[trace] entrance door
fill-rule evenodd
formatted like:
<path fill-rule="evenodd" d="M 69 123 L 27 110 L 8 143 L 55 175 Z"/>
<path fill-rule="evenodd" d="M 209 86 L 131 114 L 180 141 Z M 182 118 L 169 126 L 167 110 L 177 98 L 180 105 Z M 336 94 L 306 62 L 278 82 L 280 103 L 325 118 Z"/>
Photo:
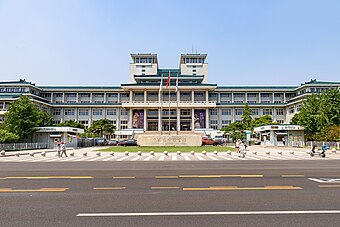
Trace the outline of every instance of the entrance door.
<path fill-rule="evenodd" d="M 158 122 L 148 122 L 147 126 L 148 124 L 147 130 L 150 131 L 158 131 Z"/>

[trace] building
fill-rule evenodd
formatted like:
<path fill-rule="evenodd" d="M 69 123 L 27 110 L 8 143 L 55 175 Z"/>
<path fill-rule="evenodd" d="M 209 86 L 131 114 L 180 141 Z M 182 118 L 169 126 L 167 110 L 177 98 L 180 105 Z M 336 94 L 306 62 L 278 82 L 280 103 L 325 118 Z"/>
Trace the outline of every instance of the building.
<path fill-rule="evenodd" d="M 157 54 L 131 54 L 132 61 L 130 65 L 130 82 L 117 86 L 38 86 L 25 80 L 0 82 L 0 122 L 4 120 L 4 115 L 10 103 L 21 95 L 29 96 L 39 108 L 52 114 L 55 124 L 70 120 L 74 120 L 88 127 L 95 121 L 104 118 L 109 119 L 116 127 L 116 137 L 125 138 L 137 131 L 173 131 L 188 132 L 197 129 L 220 129 L 235 121 L 240 121 L 243 114 L 244 103 L 248 103 L 251 108 L 254 117 L 268 115 L 272 116 L 273 120 L 281 124 L 289 123 L 294 114 L 299 112 L 303 101 L 309 95 L 340 87 L 340 82 L 324 82 L 313 80 L 297 86 L 228 86 L 208 82 L 208 65 L 206 61 L 207 54 L 182 54 L 180 58 L 179 67 L 175 69 L 163 69 L 159 67 Z M 166 87 L 167 80 L 170 74 L 170 87 Z"/>

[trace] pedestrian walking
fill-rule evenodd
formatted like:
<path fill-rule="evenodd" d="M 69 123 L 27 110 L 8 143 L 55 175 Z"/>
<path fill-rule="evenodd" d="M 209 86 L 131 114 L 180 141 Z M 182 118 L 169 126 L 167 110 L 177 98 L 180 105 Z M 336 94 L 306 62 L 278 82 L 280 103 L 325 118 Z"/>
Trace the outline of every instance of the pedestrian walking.
<path fill-rule="evenodd" d="M 59 143 L 58 142 L 56 150 L 57 152 L 57 157 L 60 157 L 61 151 L 61 147 Z"/>
<path fill-rule="evenodd" d="M 66 158 L 67 157 L 68 157 L 66 153 L 66 143 L 62 143 L 61 148 L 61 158 L 64 153 Z"/>

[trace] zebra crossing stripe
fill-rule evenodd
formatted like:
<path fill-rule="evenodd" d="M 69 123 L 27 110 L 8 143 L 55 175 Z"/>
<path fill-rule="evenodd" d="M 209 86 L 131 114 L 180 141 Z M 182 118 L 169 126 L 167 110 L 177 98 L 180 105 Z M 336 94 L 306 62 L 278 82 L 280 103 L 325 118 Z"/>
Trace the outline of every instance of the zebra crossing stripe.
<path fill-rule="evenodd" d="M 232 160 L 234 159 L 221 155 L 220 157 L 226 160 Z"/>
<path fill-rule="evenodd" d="M 110 157 L 103 160 L 101 161 L 109 161 L 117 157 L 112 156 L 114 157 Z"/>
<path fill-rule="evenodd" d="M 177 156 L 175 155 L 173 155 L 172 158 L 173 161 L 177 161 Z"/>
<path fill-rule="evenodd" d="M 122 161 L 130 157 L 128 156 L 123 157 L 116 160 L 118 161 Z"/>
<path fill-rule="evenodd" d="M 87 161 L 95 161 L 99 159 L 102 159 L 104 157 L 96 157 L 98 158 L 94 158 Z"/>
<path fill-rule="evenodd" d="M 150 156 L 145 159 L 144 160 L 144 161 L 148 161 L 154 157 L 152 156 Z"/>
<path fill-rule="evenodd" d="M 259 158 L 252 156 L 246 156 L 247 159 L 254 160 L 261 160 Z"/>
<path fill-rule="evenodd" d="M 183 156 L 186 161 L 190 161 L 191 160 L 189 156 L 185 155 Z"/>
<path fill-rule="evenodd" d="M 202 161 L 206 161 L 206 159 L 205 159 L 199 155 L 196 155 L 196 158 Z"/>
<path fill-rule="evenodd" d="M 206 156 L 209 158 L 213 160 L 219 160 L 219 159 L 212 156 Z"/>
<path fill-rule="evenodd" d="M 132 161 L 136 161 L 142 157 L 143 156 L 137 156 L 132 159 L 130 160 Z"/>
<path fill-rule="evenodd" d="M 159 159 L 159 161 L 164 161 L 165 160 L 165 156 L 161 156 Z"/>

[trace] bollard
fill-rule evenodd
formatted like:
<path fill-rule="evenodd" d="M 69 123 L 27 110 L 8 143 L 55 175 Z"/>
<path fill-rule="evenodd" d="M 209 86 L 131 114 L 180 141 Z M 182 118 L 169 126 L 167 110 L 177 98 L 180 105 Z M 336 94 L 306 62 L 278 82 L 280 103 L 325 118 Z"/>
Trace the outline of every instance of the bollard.
<path fill-rule="evenodd" d="M 195 155 L 195 151 L 191 150 L 193 151 L 190 151 L 191 156 L 192 155 Z"/>
<path fill-rule="evenodd" d="M 201 152 L 203 153 L 201 154 L 206 155 L 206 151 L 205 150 Z"/>
<path fill-rule="evenodd" d="M 230 151 L 227 152 L 228 155 L 232 155 L 232 152 Z"/>
<path fill-rule="evenodd" d="M 34 157 L 34 153 L 32 152 L 30 152 L 30 156 Z"/>
<path fill-rule="evenodd" d="M 213 151 L 213 154 L 218 155 L 218 151 Z"/>
<path fill-rule="evenodd" d="M 84 156 L 86 157 L 87 156 L 87 152 L 84 152 L 83 155 Z"/>
<path fill-rule="evenodd" d="M 332 150 L 332 153 L 336 153 L 336 149 L 334 147 Z"/>
<path fill-rule="evenodd" d="M 96 153 L 97 156 L 101 156 L 101 153 L 99 152 Z"/>
<path fill-rule="evenodd" d="M 266 154 L 269 155 L 270 155 L 270 151 L 266 151 Z"/>
<path fill-rule="evenodd" d="M 16 153 L 15 155 L 16 157 L 20 157 L 20 153 Z"/>
<path fill-rule="evenodd" d="M 46 152 L 41 152 L 41 156 L 46 157 Z"/>
<path fill-rule="evenodd" d="M 70 151 L 70 156 L 74 157 L 74 155 L 75 155 L 73 151 L 71 153 Z"/>
<path fill-rule="evenodd" d="M 177 151 L 177 155 L 181 155 L 181 151 Z"/>
<path fill-rule="evenodd" d="M 164 153 L 163 151 L 164 155 L 168 156 L 166 155 L 168 155 L 168 151 L 164 151 Z"/>
<path fill-rule="evenodd" d="M 129 156 L 129 152 L 127 151 L 125 151 L 125 155 L 128 156 Z"/>
<path fill-rule="evenodd" d="M 111 152 L 110 155 L 113 156 L 114 156 L 114 152 Z"/>
<path fill-rule="evenodd" d="M 1 156 L 5 156 L 5 150 L 2 150 L 0 153 Z"/>
<path fill-rule="evenodd" d="M 293 155 L 294 155 L 294 151 L 290 151 L 290 154 Z"/>
<path fill-rule="evenodd" d="M 154 151 L 150 151 L 150 155 L 154 156 Z"/>
<path fill-rule="evenodd" d="M 278 151 L 278 154 L 281 155 L 282 155 L 282 151 Z"/>
<path fill-rule="evenodd" d="M 306 154 L 310 154 L 311 152 L 310 151 L 306 151 Z"/>
<path fill-rule="evenodd" d="M 139 151 L 136 153 L 140 156 L 143 154 L 141 153 L 143 152 Z"/>

